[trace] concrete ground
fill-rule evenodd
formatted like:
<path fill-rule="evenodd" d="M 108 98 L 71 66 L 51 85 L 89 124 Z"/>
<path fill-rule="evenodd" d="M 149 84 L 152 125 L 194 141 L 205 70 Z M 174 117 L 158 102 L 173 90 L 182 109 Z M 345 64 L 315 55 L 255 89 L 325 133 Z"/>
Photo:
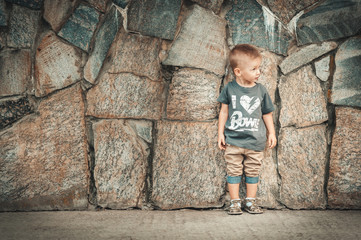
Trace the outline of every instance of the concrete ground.
<path fill-rule="evenodd" d="M 240 216 L 229 216 L 222 210 L 204 210 L 152 211 L 130 210 L 122 211 L 106 210 L 104 211 L 65 211 L 43 212 L 10 212 L 0 213 L 0 239 L 126 239 L 252 239 L 293 239 L 335 239 L 340 240 L 349 239 L 356 240 L 361 239 L 361 211 L 312 211 L 268 210 L 262 215 L 253 215 L 246 213 Z"/>

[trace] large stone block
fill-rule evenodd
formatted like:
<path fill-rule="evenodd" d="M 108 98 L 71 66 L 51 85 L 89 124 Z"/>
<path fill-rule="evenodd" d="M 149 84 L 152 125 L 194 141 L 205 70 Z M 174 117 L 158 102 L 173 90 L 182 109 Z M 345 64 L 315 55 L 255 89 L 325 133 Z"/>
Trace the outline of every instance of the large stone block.
<path fill-rule="evenodd" d="M 33 114 L 25 117 L 8 129 L 0 133 L 0 211 L 31 210 L 58 210 L 85 209 L 88 204 L 88 166 L 84 114 L 84 106 L 80 84 L 53 95 L 49 98 L 41 101 L 38 107 L 38 114 Z"/>
<path fill-rule="evenodd" d="M 27 98 L 23 97 L 12 97 L 14 98 L 5 99 L 1 99 L 0 102 L 0 129 L 2 129 L 7 126 L 17 121 L 27 115 L 33 113 L 34 110 L 32 105 L 29 102 Z"/>
<path fill-rule="evenodd" d="M 297 41 L 299 45 L 302 45 L 310 43 L 315 43 L 329 40 L 342 38 L 356 34 L 361 28 L 361 2 L 358 0 L 327 0 L 315 9 L 301 16 L 297 23 Z"/>
<path fill-rule="evenodd" d="M 287 55 L 289 43 L 292 38 L 289 32 L 273 14 L 270 10 L 265 7 L 263 7 L 254 0 L 244 0 L 242 1 L 237 1 L 233 2 L 232 9 L 227 13 L 226 18 L 228 22 L 233 42 L 234 45 L 244 43 L 252 44 L 279 54 Z"/>
<path fill-rule="evenodd" d="M 191 0 L 194 2 L 205 8 L 210 9 L 215 13 L 218 14 L 220 11 L 222 4 L 225 1 L 223 0 Z"/>
<path fill-rule="evenodd" d="M 37 10 L 40 10 L 44 1 L 45 0 L 5 0 L 8 2 L 13 3 L 29 8 Z"/>
<path fill-rule="evenodd" d="M 157 124 L 157 133 L 155 147 L 154 146 L 152 200 L 156 206 L 162 209 L 172 209 L 192 207 L 195 208 L 220 207 L 224 204 L 223 196 L 225 193 L 226 174 L 225 169 L 225 163 L 223 159 L 222 153 L 217 147 L 217 122 L 187 122 L 159 121 Z"/>
<path fill-rule="evenodd" d="M 146 177 L 146 170 L 148 163 L 148 159 L 150 152 L 149 148 L 146 142 L 140 137 L 136 127 L 137 121 L 119 120 L 102 120 L 93 124 L 94 138 L 95 162 L 94 175 L 97 192 L 97 204 L 103 207 L 118 209 L 132 207 L 141 207 Z M 152 123 L 148 121 L 148 128 L 152 129 Z"/>
<path fill-rule="evenodd" d="M 337 47 L 337 44 L 334 42 L 325 42 L 320 45 L 315 44 L 307 46 L 308 47 L 301 48 L 297 51 L 291 54 L 281 62 L 280 66 L 281 69 L 284 74 L 287 74 L 296 69 L 302 66 L 323 55 L 331 51 Z"/>
<path fill-rule="evenodd" d="M 31 77 L 31 59 L 29 50 L 5 50 L 0 53 L 0 96 L 6 96 L 22 94 L 28 89 L 30 90 L 32 88 Z"/>
<path fill-rule="evenodd" d="M 94 9 L 90 7 L 84 5 L 80 5 L 73 13 L 72 15 L 65 24 L 60 31 L 59 35 L 71 43 L 87 52 L 90 46 L 90 42 L 99 20 L 99 13 Z"/>
<path fill-rule="evenodd" d="M 197 68 L 205 69 L 219 75 L 224 75 L 228 52 L 228 48 L 226 44 L 226 22 L 221 18 L 217 16 L 212 12 L 196 5 L 194 5 L 190 11 L 190 13 L 183 22 L 179 33 L 172 45 L 167 57 L 163 63 L 163 64 L 168 65 Z"/>
<path fill-rule="evenodd" d="M 361 37 L 357 37 L 349 39 L 340 46 L 336 54 L 335 61 L 336 69 L 334 74 L 333 81 L 331 100 L 333 104 L 340 105 L 344 105 L 361 107 L 361 86 L 360 82 L 361 70 L 360 66 L 361 60 Z"/>
<path fill-rule="evenodd" d="M 88 92 L 87 96 L 88 104 L 87 115 L 89 115 L 101 118 L 126 118 L 149 119 L 161 119 L 164 104 L 165 92 L 164 94 L 165 87 L 163 82 L 155 82 L 143 77 L 139 77 L 129 73 L 117 74 L 113 74 L 105 73 L 100 79 L 99 83 Z"/>
<path fill-rule="evenodd" d="M 119 28 L 122 26 L 122 18 L 120 13 L 116 9 L 116 7 L 112 7 L 112 8 L 107 14 L 102 24 L 99 28 L 95 36 L 95 41 L 93 49 L 91 54 L 85 66 L 84 71 L 84 77 L 88 82 L 94 83 L 96 79 L 103 64 L 103 62 Z"/>
<path fill-rule="evenodd" d="M 170 87 L 167 104 L 167 119 L 190 120 L 205 120 L 214 119 L 218 116 L 219 106 L 216 100 L 219 94 L 219 90 L 222 79 L 211 73 L 207 73 L 201 70 L 191 69 L 181 69 L 173 75 L 173 78 Z"/>
<path fill-rule="evenodd" d="M 311 127 L 298 129 L 292 127 L 288 128 L 282 128 L 279 139 L 278 156 L 278 168 L 281 180 L 280 193 L 281 202 L 289 208 L 296 209 L 317 209 L 326 207 L 326 202 L 324 186 L 325 176 L 325 170 L 327 158 L 327 150 L 326 129 L 325 124 Z"/>
<path fill-rule="evenodd" d="M 17 5 L 13 5 L 9 22 L 10 27 L 9 28 L 8 39 L 7 43 L 9 47 L 20 48 L 29 48 L 33 45 L 37 32 L 40 21 L 40 11 L 32 10 Z"/>
<path fill-rule="evenodd" d="M 70 85 L 80 80 L 81 79 L 82 57 L 81 51 L 73 46 L 65 43 L 52 32 L 48 32 L 42 39 L 36 51 L 35 70 L 35 95 L 39 97 L 44 96 L 54 91 Z"/>
<path fill-rule="evenodd" d="M 44 12 L 43 16 L 44 18 L 50 25 L 55 32 L 57 32 L 61 29 L 62 25 L 66 22 L 74 10 L 77 5 L 79 1 L 80 0 L 71 0 L 73 1 L 65 0 L 67 1 L 61 0 L 44 0 Z"/>
<path fill-rule="evenodd" d="M 141 36 L 142 35 L 130 34 L 126 33 L 122 27 L 118 32 L 118 33 L 111 47 L 110 47 L 105 68 L 108 72 L 113 73 L 129 72 L 139 76 L 145 76 L 154 81 L 161 81 L 161 68 L 159 56 L 161 45 L 160 39 Z"/>
<path fill-rule="evenodd" d="M 162 38 L 164 39 L 173 40 L 177 26 L 178 16 L 180 12 L 181 4 L 181 0 L 164 1 L 160 0 L 144 0 L 142 1 L 130 1 L 128 8 L 128 15 L 127 28 L 130 30 L 139 32 L 143 35 L 145 35 Z"/>
<path fill-rule="evenodd" d="M 7 26 L 8 24 L 7 25 L 8 18 L 8 14 L 6 10 L 6 5 L 4 0 L 0 0 L 0 27 Z"/>
<path fill-rule="evenodd" d="M 360 166 L 361 158 L 361 146 L 360 148 L 361 136 L 360 132 L 361 126 L 361 111 L 358 109 L 343 107 L 336 107 L 336 128 L 333 137 L 331 150 L 329 179 L 327 188 L 328 194 L 328 204 L 330 208 L 353 209 L 361 209 L 361 164 Z"/>
<path fill-rule="evenodd" d="M 328 115 L 327 111 L 326 100 L 319 81 L 313 72 L 311 66 L 307 66 L 287 76 L 282 76 L 279 85 L 279 92 L 281 99 L 281 104 L 282 106 L 279 120 L 282 127 L 295 125 L 297 127 L 303 127 L 322 123 L 328 120 Z"/>

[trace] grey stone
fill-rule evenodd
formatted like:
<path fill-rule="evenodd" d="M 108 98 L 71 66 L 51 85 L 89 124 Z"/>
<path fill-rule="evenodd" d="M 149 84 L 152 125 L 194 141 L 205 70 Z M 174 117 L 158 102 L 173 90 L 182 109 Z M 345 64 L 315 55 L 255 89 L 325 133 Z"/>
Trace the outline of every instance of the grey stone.
<path fill-rule="evenodd" d="M 336 68 L 333 79 L 332 93 L 331 98 L 331 102 L 337 105 L 341 105 L 354 106 L 361 107 L 361 86 L 360 81 L 361 71 L 360 67 L 361 59 L 361 37 L 355 37 L 349 39 L 340 46 L 336 54 L 335 61 Z"/>
<path fill-rule="evenodd" d="M 80 50 L 71 45 L 65 43 L 52 32 L 50 31 L 45 34 L 36 50 L 35 69 L 35 95 L 38 97 L 44 96 L 54 91 L 68 86 L 80 80 L 81 79 L 82 55 Z"/>
<path fill-rule="evenodd" d="M 118 209 L 133 207 L 141 207 L 146 177 L 146 172 L 150 150 L 148 146 L 144 140 L 138 136 L 137 129 L 132 127 L 129 120 L 102 120 L 93 124 L 94 138 L 95 164 L 94 173 L 95 183 L 97 191 L 97 204 L 103 207 Z"/>
<path fill-rule="evenodd" d="M 152 200 L 156 206 L 162 209 L 173 209 L 190 207 L 195 208 L 220 207 L 225 203 L 222 197 L 225 193 L 225 165 L 221 151 L 217 147 L 217 122 L 187 122 L 165 121 L 158 121 L 156 129 L 157 133 L 154 149 L 153 168 L 153 179 Z"/>
<path fill-rule="evenodd" d="M 302 66 L 323 55 L 331 51 L 337 47 L 337 43 L 333 42 L 325 42 L 320 45 L 315 44 L 304 47 L 299 49 L 295 52 L 290 54 L 288 57 L 284 59 L 280 65 L 280 67 L 283 73 L 286 74 Z"/>
<path fill-rule="evenodd" d="M 129 1 L 130 0 L 112 0 L 113 3 L 120 7 L 124 9 L 128 5 Z"/>
<path fill-rule="evenodd" d="M 230 31 L 234 45 L 245 43 L 252 44 L 279 54 L 287 55 L 287 51 L 289 46 L 289 43 L 292 38 L 288 31 L 282 24 L 272 13 L 269 9 L 260 5 L 254 0 L 242 0 L 242 1 L 233 2 L 232 9 L 227 13 L 226 18 L 230 27 Z"/>
<path fill-rule="evenodd" d="M 225 1 L 223 0 L 191 0 L 194 2 L 205 8 L 210 9 L 215 13 L 218 14 L 220 11 L 222 4 Z"/>
<path fill-rule="evenodd" d="M 136 132 L 138 136 L 148 143 L 151 144 L 153 141 L 153 132 L 152 134 L 153 128 L 153 124 L 151 121 L 143 120 L 129 120 L 128 122 Z"/>
<path fill-rule="evenodd" d="M 228 55 L 228 48 L 226 44 L 226 22 L 221 18 L 217 16 L 212 12 L 196 5 L 194 5 L 190 11 L 190 13 L 183 22 L 179 33 L 172 45 L 167 58 L 163 63 L 165 65 L 169 65 L 186 67 L 199 68 L 207 70 L 221 76 L 225 74 L 225 68 Z"/>
<path fill-rule="evenodd" d="M 329 177 L 327 189 L 328 195 L 328 204 L 330 208 L 353 209 L 361 209 L 361 164 L 360 166 L 361 156 L 360 154 L 361 150 L 360 144 L 361 140 L 360 130 L 361 126 L 361 110 L 347 107 L 336 107 L 336 127 L 333 136 L 331 151 Z"/>
<path fill-rule="evenodd" d="M 109 0 L 85 0 L 88 2 L 98 10 L 102 12 L 106 12 L 107 7 Z"/>
<path fill-rule="evenodd" d="M 90 7 L 84 5 L 80 5 L 73 13 L 72 15 L 65 24 L 60 31 L 59 35 L 71 43 L 87 52 L 90 46 L 90 42 L 99 20 L 99 13 L 94 9 Z"/>
<path fill-rule="evenodd" d="M 6 10 L 6 5 L 4 0 L 0 0 L 0 27 L 7 26 L 8 24 L 7 25 L 8 18 L 8 14 Z"/>
<path fill-rule="evenodd" d="M 313 64 L 315 65 L 316 75 L 319 79 L 323 81 L 327 81 L 330 75 L 330 64 L 331 56 L 327 56 L 316 62 Z"/>
<path fill-rule="evenodd" d="M 0 129 L 2 129 L 11 124 L 12 124 L 25 116 L 34 112 L 33 106 L 29 103 L 29 100 L 25 97 L 12 97 L 14 98 L 6 99 L 1 99 L 0 102 Z"/>
<path fill-rule="evenodd" d="M 164 1 L 160 0 L 144 0 L 142 1 L 130 1 L 128 8 L 128 15 L 127 28 L 130 30 L 140 32 L 141 34 L 171 40 L 173 41 L 177 25 L 178 17 L 180 12 L 181 4 L 181 0 Z"/>
<path fill-rule="evenodd" d="M 43 16 L 45 20 L 49 23 L 54 31 L 57 32 L 61 29 L 62 25 L 66 22 L 72 13 L 79 2 L 79 0 L 71 0 L 73 1 L 65 0 L 67 1 L 61 0 L 44 0 L 44 12 Z"/>
<path fill-rule="evenodd" d="M 315 9 L 301 16 L 297 23 L 297 43 L 300 45 L 325 41 L 333 39 L 338 39 L 354 35 L 361 29 L 361 2 L 358 0 L 327 0 Z"/>
<path fill-rule="evenodd" d="M 144 77 L 139 77 L 129 73 L 113 74 L 105 73 L 100 79 L 99 83 L 88 92 L 87 96 L 88 104 L 87 115 L 94 116 L 100 118 L 125 118 L 148 119 L 152 119 L 156 120 L 161 118 L 164 105 L 165 92 L 165 87 L 163 82 L 159 82 L 151 81 Z"/>
<path fill-rule="evenodd" d="M 9 28 L 8 39 L 7 43 L 9 47 L 20 48 L 28 48 L 32 47 L 38 28 L 41 15 L 40 16 L 40 11 L 34 10 L 30 10 L 30 9 L 15 5 L 13 5 L 9 22 Z"/>
<path fill-rule="evenodd" d="M 5 0 L 8 2 L 13 3 L 29 8 L 37 10 L 40 10 L 44 1 L 45 0 Z"/>
<path fill-rule="evenodd" d="M 161 81 L 161 68 L 159 55 L 161 44 L 160 39 L 133 34 L 129 34 L 122 28 L 118 32 L 117 36 L 109 50 L 107 60 L 104 64 L 104 69 L 111 73 L 119 73 L 124 72 L 133 73 L 134 75 L 147 77 L 153 81 Z"/>
<path fill-rule="evenodd" d="M 167 104 L 167 119 L 190 120 L 207 120 L 214 119 L 218 116 L 219 110 L 219 103 L 216 101 L 219 94 L 219 90 L 222 79 L 213 74 L 204 72 L 205 71 L 194 69 L 181 69 L 173 75 L 173 78 L 170 87 Z"/>
<path fill-rule="evenodd" d="M 94 83 L 97 77 L 102 66 L 107 53 L 115 37 L 118 30 L 122 25 L 122 18 L 120 13 L 116 9 L 116 7 L 112 7 L 112 8 L 107 14 L 102 24 L 99 28 L 95 36 L 95 41 L 94 46 L 92 52 L 84 69 L 84 77 L 88 82 Z"/>
<path fill-rule="evenodd" d="M 326 207 L 326 200 L 324 188 L 326 160 L 327 158 L 327 152 L 326 129 L 325 125 L 318 125 L 312 127 L 297 129 L 292 127 L 288 128 L 282 128 L 279 138 L 278 155 L 278 170 L 281 178 L 280 195 L 281 203 L 292 209 L 322 209 Z"/>
<path fill-rule="evenodd" d="M 279 85 L 279 92 L 282 106 L 279 120 L 282 127 L 290 126 L 303 127 L 322 123 L 328 120 L 328 115 L 326 105 L 326 101 L 319 81 L 313 72 L 311 66 L 307 66 L 287 76 L 282 76 Z"/>
<path fill-rule="evenodd" d="M 0 50 L 6 46 L 6 39 L 7 41 L 6 33 L 4 30 L 3 32 L 0 28 Z"/>
<path fill-rule="evenodd" d="M 27 89 L 32 90 L 31 75 L 31 61 L 30 50 L 5 50 L 0 52 L 0 96 L 7 96 L 16 95 L 24 93 Z"/>
<path fill-rule="evenodd" d="M 33 114 L 26 116 L 9 128 L 0 133 L 0 211 L 56 210 L 75 210 L 86 209 L 88 204 L 88 171 L 87 148 L 85 132 L 84 107 L 81 88 L 78 84 L 41 101 L 38 107 L 38 114 Z"/>

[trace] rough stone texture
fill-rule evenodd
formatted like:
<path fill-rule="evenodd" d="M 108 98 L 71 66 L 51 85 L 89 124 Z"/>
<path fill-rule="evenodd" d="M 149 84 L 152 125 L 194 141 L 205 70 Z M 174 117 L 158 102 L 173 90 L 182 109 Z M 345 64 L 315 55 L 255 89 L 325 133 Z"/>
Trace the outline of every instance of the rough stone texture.
<path fill-rule="evenodd" d="M 279 85 L 279 92 L 281 99 L 282 106 L 279 120 L 282 127 L 295 125 L 297 127 L 303 127 L 321 123 L 327 121 L 328 117 L 325 98 L 319 81 L 313 72 L 311 66 L 307 66 L 287 76 L 282 76 Z"/>
<path fill-rule="evenodd" d="M 4 0 L 0 0 L 0 27 L 7 26 L 8 14 L 6 10 L 6 5 Z"/>
<path fill-rule="evenodd" d="M 95 38 L 95 42 L 93 50 L 84 69 L 84 77 L 88 82 L 94 83 L 96 79 L 103 64 L 103 62 L 119 28 L 122 26 L 122 19 L 121 14 L 117 11 L 115 7 L 111 7 L 113 8 L 107 14 L 103 23 L 99 28 L 96 34 Z"/>
<path fill-rule="evenodd" d="M 164 1 L 160 0 L 143 0 L 141 1 L 131 1 L 128 7 L 128 21 L 127 28 L 130 30 L 139 32 L 143 35 L 145 35 L 162 38 L 164 39 L 173 40 L 177 26 L 178 16 L 180 12 L 181 4 L 181 0 Z"/>
<path fill-rule="evenodd" d="M 326 202 L 324 188 L 325 172 L 327 152 L 326 129 L 325 124 L 311 127 L 299 129 L 293 128 L 282 128 L 279 138 L 278 157 L 278 168 L 281 180 L 280 193 L 281 202 L 288 207 L 294 209 L 306 209 L 325 208 Z"/>
<path fill-rule="evenodd" d="M 110 59 L 104 64 L 108 65 L 104 68 L 106 68 L 108 72 L 114 73 L 129 72 L 139 76 L 149 77 L 148 78 L 154 81 L 161 81 L 161 73 L 160 75 L 161 68 L 159 56 L 159 53 L 161 45 L 161 41 L 156 38 L 145 37 L 140 35 L 130 34 L 126 33 L 123 29 L 119 30 L 115 40 L 111 47 L 110 47 L 107 59 Z"/>
<path fill-rule="evenodd" d="M 292 38 L 288 31 L 275 17 L 267 8 L 263 7 L 254 0 L 244 0 L 240 1 L 234 2 L 231 10 L 227 13 L 226 18 L 228 22 L 233 42 L 234 45 L 244 43 L 249 43 L 279 54 L 287 55 L 289 43 Z"/>
<path fill-rule="evenodd" d="M 137 130 L 126 120 L 102 120 L 93 124 L 94 138 L 95 160 L 94 177 L 97 190 L 97 202 L 99 206 L 117 209 L 132 207 L 141 207 L 144 187 L 145 187 L 146 171 L 148 159 L 150 152 L 149 148 L 145 141 L 139 137 Z"/>
<path fill-rule="evenodd" d="M 29 102 L 27 98 L 23 97 L 12 97 L 14 98 L 0 100 L 0 129 L 2 129 L 7 126 L 13 123 L 27 115 L 31 113 L 33 113 L 33 107 Z"/>
<path fill-rule="evenodd" d="M 194 5 L 191 10 L 190 14 L 186 18 L 182 24 L 181 29 L 170 50 L 167 58 L 162 64 L 169 65 L 187 67 L 200 68 L 205 69 L 219 75 L 224 75 L 225 71 L 225 67 L 228 55 L 228 49 L 225 38 L 226 36 L 226 22 L 212 12 L 196 5 Z"/>
<path fill-rule="evenodd" d="M 38 106 L 39 113 L 26 116 L 12 127 L 0 133 L 0 211 L 29 210 L 50 210 L 85 209 L 88 203 L 87 194 L 88 169 L 87 164 L 87 150 L 85 134 L 84 107 L 80 85 L 70 88 L 55 94 L 48 99 L 44 99 Z"/>
<path fill-rule="evenodd" d="M 5 0 L 8 2 L 13 3 L 29 8 L 37 10 L 40 10 L 44 1 L 45 0 Z"/>
<path fill-rule="evenodd" d="M 63 42 L 52 32 L 48 32 L 43 38 L 36 51 L 35 70 L 35 94 L 37 97 L 46 95 L 58 89 L 60 89 L 70 85 L 80 80 L 81 78 L 81 74 L 82 60 L 81 51 L 74 47 Z"/>
<path fill-rule="evenodd" d="M 331 56 L 326 56 L 320 60 L 315 62 L 315 65 L 316 75 L 319 79 L 323 81 L 327 81 L 330 75 L 330 64 Z"/>
<path fill-rule="evenodd" d="M 342 107 L 336 107 L 336 128 L 333 137 L 330 161 L 330 172 L 327 189 L 328 193 L 328 205 L 332 208 L 355 209 L 361 209 L 361 164 L 360 146 L 361 138 L 360 132 L 361 126 L 361 111 L 357 109 Z"/>
<path fill-rule="evenodd" d="M 17 5 L 13 5 L 11 15 L 9 21 L 9 28 L 8 39 L 7 43 L 9 47 L 22 48 L 28 48 L 32 47 L 37 31 L 41 15 L 40 16 L 40 11 L 32 10 Z"/>
<path fill-rule="evenodd" d="M 192 1 L 205 8 L 210 9 L 215 13 L 218 14 L 220 11 L 222 4 L 224 0 L 192 0 Z"/>
<path fill-rule="evenodd" d="M 337 43 L 333 42 L 325 42 L 320 45 L 315 44 L 311 45 L 301 48 L 297 51 L 291 54 L 281 62 L 280 67 L 283 73 L 286 74 L 302 66 L 323 55 L 331 51 L 337 47 Z"/>
<path fill-rule="evenodd" d="M 1 31 L 1 28 L 0 30 L 0 50 L 6 46 L 6 42 L 7 36 L 6 38 L 6 33 L 5 31 Z"/>
<path fill-rule="evenodd" d="M 357 106 L 361 108 L 361 86 L 360 81 L 361 71 L 360 67 L 361 59 L 361 37 L 356 37 L 349 39 L 340 46 L 336 54 L 335 61 L 336 66 L 336 70 L 333 79 L 332 93 L 331 98 L 332 103 L 339 105 Z"/>
<path fill-rule="evenodd" d="M 222 79 L 213 74 L 205 72 L 201 70 L 191 69 L 182 69 L 174 74 L 170 87 L 168 98 L 167 111 L 167 119 L 190 120 L 205 120 L 214 119 L 218 116 L 219 110 L 219 103 L 216 101 L 219 94 L 219 90 Z"/>
<path fill-rule="evenodd" d="M 105 12 L 107 7 L 108 1 L 110 0 L 85 0 L 88 2 L 97 9 L 102 12 Z"/>
<path fill-rule="evenodd" d="M 217 147 L 217 122 L 181 122 L 159 121 L 157 124 L 157 135 L 154 149 L 153 170 L 153 184 L 152 199 L 156 206 L 162 209 L 173 209 L 189 207 L 199 208 L 214 207 L 219 207 L 223 205 L 224 201 L 222 196 L 225 194 L 225 166 L 222 153 Z"/>
<path fill-rule="evenodd" d="M 31 88 L 31 81 L 30 77 L 31 71 L 31 67 L 30 50 L 5 50 L 0 53 L 0 96 L 7 96 L 21 94 L 25 92 L 26 90 Z"/>
<path fill-rule="evenodd" d="M 101 118 L 129 118 L 160 119 L 162 114 L 164 102 L 164 84 L 161 82 L 155 82 L 143 77 L 139 77 L 129 73 L 117 74 L 111 74 L 107 73 L 101 77 L 99 83 L 88 92 L 87 96 L 88 104 L 87 115 L 90 115 Z"/>
<path fill-rule="evenodd" d="M 61 28 L 63 24 L 67 21 L 71 14 L 73 12 L 79 1 L 80 0 L 71 0 L 73 1 L 65 0 L 67 1 L 61 0 L 44 0 L 44 12 L 43 16 L 44 18 L 50 25 L 55 32 L 58 32 Z"/>
<path fill-rule="evenodd" d="M 129 0 L 112 0 L 113 3 L 120 7 L 124 9 L 128 4 Z"/>
<path fill-rule="evenodd" d="M 84 5 L 80 5 L 73 13 L 72 15 L 59 32 L 59 36 L 60 36 L 67 40 L 71 43 L 87 52 L 91 44 L 90 43 L 91 39 L 95 30 L 97 24 L 99 20 L 99 13 L 94 9 Z"/>
<path fill-rule="evenodd" d="M 328 0 L 313 10 L 301 16 L 297 23 L 297 41 L 299 45 L 305 45 L 303 44 L 313 43 L 342 38 L 356 34 L 361 28 L 361 2 L 358 0 Z"/>

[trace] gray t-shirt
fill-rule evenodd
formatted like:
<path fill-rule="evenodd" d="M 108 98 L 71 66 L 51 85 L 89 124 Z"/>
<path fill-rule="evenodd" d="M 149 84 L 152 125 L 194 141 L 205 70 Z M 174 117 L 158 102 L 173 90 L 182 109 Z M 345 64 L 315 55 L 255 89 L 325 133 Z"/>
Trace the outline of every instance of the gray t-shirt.
<path fill-rule="evenodd" d="M 248 88 L 242 87 L 234 80 L 225 86 L 217 100 L 219 102 L 229 105 L 229 112 L 227 121 L 225 127 L 225 131 L 226 143 L 232 145 L 252 150 L 263 151 L 266 143 L 266 128 L 262 116 L 275 110 L 271 99 L 267 91 L 263 85 L 259 83 L 252 87 Z"/>

